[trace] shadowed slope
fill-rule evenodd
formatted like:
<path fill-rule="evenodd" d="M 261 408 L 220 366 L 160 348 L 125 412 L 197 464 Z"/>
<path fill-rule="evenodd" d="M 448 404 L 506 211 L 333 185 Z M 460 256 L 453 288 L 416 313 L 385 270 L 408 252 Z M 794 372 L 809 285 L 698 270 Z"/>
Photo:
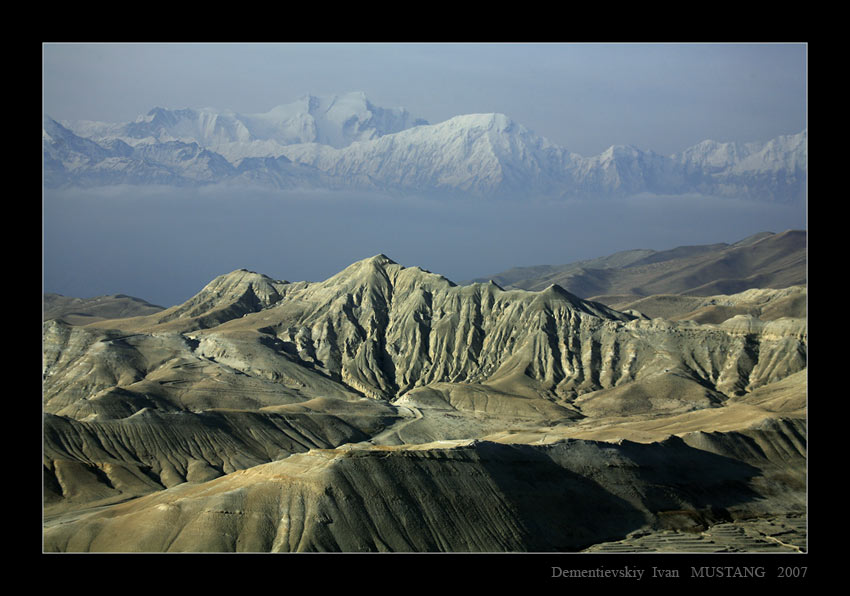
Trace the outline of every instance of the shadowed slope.
<path fill-rule="evenodd" d="M 542 551 L 575 550 L 603 539 L 620 537 L 647 523 L 657 528 L 675 522 L 667 512 L 691 510 L 698 518 L 721 510 L 732 516 L 756 496 L 749 483 L 759 470 L 726 457 L 695 449 L 678 440 L 649 445 L 626 443 L 619 445 L 572 441 L 541 447 L 476 443 L 447 448 L 317 450 L 242 471 L 202 484 L 185 484 L 97 513 L 52 524 L 46 529 L 46 550 L 79 551 L 429 551 Z"/>
<path fill-rule="evenodd" d="M 82 421 L 46 414 L 44 424 L 44 448 L 47 514 L 56 514 L 67 510 L 123 500 L 187 482 L 199 482 L 315 448 L 326 448 L 366 439 L 394 420 L 393 412 L 377 404 L 361 406 L 354 414 L 337 415 L 309 407 L 310 401 L 301 411 L 258 412 L 215 410 L 199 413 L 177 412 L 166 413 L 146 408 L 127 418 L 118 420 Z"/>

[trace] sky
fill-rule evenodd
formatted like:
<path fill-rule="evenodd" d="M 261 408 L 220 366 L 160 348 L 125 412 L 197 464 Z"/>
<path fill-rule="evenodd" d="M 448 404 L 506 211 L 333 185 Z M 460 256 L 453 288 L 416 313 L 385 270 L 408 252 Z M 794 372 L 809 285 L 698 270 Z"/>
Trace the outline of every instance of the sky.
<path fill-rule="evenodd" d="M 130 121 L 156 107 L 175 109 L 211 107 L 245 113 L 262 113 L 310 93 L 316 95 L 363 91 L 376 106 L 403 107 L 434 124 L 460 114 L 497 112 L 505 114 L 540 135 L 583 156 L 597 155 L 613 144 L 630 144 L 668 156 L 706 139 L 721 141 L 764 141 L 782 134 L 796 134 L 806 127 L 806 44 L 599 44 L 540 43 L 320 44 L 47 44 L 43 46 L 44 111 L 56 120 Z"/>
<path fill-rule="evenodd" d="M 596 155 L 617 143 L 670 155 L 706 139 L 721 141 L 762 141 L 803 130 L 807 125 L 807 47 L 803 44 L 309 44 L 45 44 L 43 48 L 43 112 L 57 120 L 130 121 L 156 107 L 229 109 L 242 113 L 261 113 L 304 96 L 363 91 L 375 106 L 404 108 L 435 124 L 459 114 L 500 112 L 555 143 L 584 156 Z M 84 297 L 123 292 L 167 307 L 190 298 L 215 276 L 243 267 L 280 279 L 322 281 L 354 261 L 381 253 L 406 266 L 420 266 L 459 281 L 495 274 L 515 266 L 567 263 L 636 248 L 666 249 L 681 245 L 736 241 L 759 232 L 805 227 L 805 208 L 728 200 L 714 201 L 664 197 L 599 206 L 585 203 L 534 205 L 506 202 L 487 205 L 388 199 L 382 196 L 254 192 L 236 196 L 218 191 L 125 188 L 106 191 L 44 192 L 44 291 Z"/>

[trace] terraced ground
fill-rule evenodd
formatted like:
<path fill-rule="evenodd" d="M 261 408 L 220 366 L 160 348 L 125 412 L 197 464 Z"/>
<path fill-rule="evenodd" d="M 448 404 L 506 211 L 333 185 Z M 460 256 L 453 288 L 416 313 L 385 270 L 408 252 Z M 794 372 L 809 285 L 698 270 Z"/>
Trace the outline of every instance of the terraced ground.
<path fill-rule="evenodd" d="M 807 521 L 805 515 L 783 515 L 754 520 L 719 523 L 699 532 L 688 532 L 677 530 L 665 530 L 658 532 L 640 530 L 621 540 L 596 544 L 582 551 L 594 553 L 807 553 Z"/>

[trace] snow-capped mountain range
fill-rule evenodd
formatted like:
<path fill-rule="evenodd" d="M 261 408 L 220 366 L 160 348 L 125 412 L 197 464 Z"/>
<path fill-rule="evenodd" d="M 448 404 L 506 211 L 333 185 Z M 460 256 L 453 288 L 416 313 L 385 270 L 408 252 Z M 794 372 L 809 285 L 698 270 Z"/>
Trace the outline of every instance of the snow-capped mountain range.
<path fill-rule="evenodd" d="M 479 196 L 602 197 L 653 194 L 696 194 L 787 202 L 805 198 L 807 171 L 807 132 L 751 143 L 722 143 L 706 140 L 678 154 L 664 156 L 632 146 L 613 146 L 598 156 L 584 157 L 552 143 L 502 114 L 467 114 L 432 125 L 401 108 L 388 109 L 375 106 L 360 92 L 325 97 L 307 96 L 261 114 L 244 114 L 210 108 L 170 110 L 157 108 L 129 123 L 58 122 L 45 115 L 43 129 L 44 179 L 46 187 L 162 184 L 180 186 L 248 183 L 282 189 L 321 188 L 428 194 L 460 193 Z"/>

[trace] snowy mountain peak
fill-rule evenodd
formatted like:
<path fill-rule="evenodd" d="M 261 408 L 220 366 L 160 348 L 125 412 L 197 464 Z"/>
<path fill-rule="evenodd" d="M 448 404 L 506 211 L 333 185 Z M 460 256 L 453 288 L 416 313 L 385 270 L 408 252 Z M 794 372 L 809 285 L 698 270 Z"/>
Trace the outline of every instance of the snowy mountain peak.
<path fill-rule="evenodd" d="M 55 136 L 61 130 L 67 130 L 63 126 L 47 115 L 43 115 L 43 138 L 51 138 Z"/>
<path fill-rule="evenodd" d="M 642 150 L 633 145 L 612 145 L 599 156 L 603 161 L 621 159 L 632 159 L 637 157 L 644 153 Z"/>
<path fill-rule="evenodd" d="M 117 125 L 95 122 L 58 123 L 45 116 L 43 134 L 46 185 L 161 184 L 188 185 L 226 183 L 266 184 L 276 188 L 321 188 L 493 196 L 593 197 L 687 193 L 792 202 L 805 197 L 807 164 L 807 131 L 752 144 L 704 141 L 676 155 L 664 156 L 629 145 L 613 145 L 597 156 L 582 157 L 552 143 L 501 113 L 463 114 L 432 125 L 401 108 L 381 108 L 371 103 L 364 92 L 357 91 L 338 95 L 307 95 L 263 113 L 245 114 L 211 108 L 170 110 L 159 106 L 132 122 Z"/>
<path fill-rule="evenodd" d="M 539 146 L 551 146 L 548 140 L 516 122 L 506 115 L 501 113 L 477 113 L 457 116 L 435 126 L 443 130 L 455 133 L 460 132 L 464 134 L 478 135 L 486 134 L 492 138 L 500 137 L 505 139 L 509 138 L 519 140 L 524 143 Z"/>
<path fill-rule="evenodd" d="M 447 121 L 458 127 L 491 129 L 502 132 L 508 132 L 514 125 L 513 121 L 506 115 L 499 113 L 479 113 L 475 114 L 471 114 L 456 116 Z"/>
<path fill-rule="evenodd" d="M 724 170 L 774 172 L 785 170 L 794 175 L 795 171 L 805 169 L 807 160 L 807 130 L 793 135 L 782 135 L 768 141 L 744 143 L 734 142 L 720 142 L 712 140 L 703 141 L 671 157 L 672 160 L 690 169 L 700 169 L 709 168 L 714 171 Z"/>
<path fill-rule="evenodd" d="M 266 113 L 247 115 L 242 118 L 258 138 L 272 139 L 284 145 L 303 143 L 317 143 L 337 148 L 345 147 L 356 141 L 366 141 L 428 123 L 423 119 L 415 117 L 403 108 L 380 108 L 371 103 L 364 92 L 356 91 L 338 95 L 306 95 L 293 102 L 276 106 Z"/>
<path fill-rule="evenodd" d="M 111 124 L 96 122 L 70 122 L 65 125 L 80 136 L 96 141 L 117 138 L 132 146 L 144 143 L 177 141 L 190 142 L 194 141 L 235 163 L 247 157 L 278 157 L 283 154 L 282 148 L 292 144 L 315 143 L 341 148 L 357 141 L 367 141 L 428 123 L 423 119 L 415 117 L 404 108 L 380 108 L 371 103 L 364 92 L 356 92 L 325 96 L 307 95 L 291 103 L 279 105 L 263 113 L 241 114 L 230 110 L 156 107 L 133 121 L 121 124 Z"/>

